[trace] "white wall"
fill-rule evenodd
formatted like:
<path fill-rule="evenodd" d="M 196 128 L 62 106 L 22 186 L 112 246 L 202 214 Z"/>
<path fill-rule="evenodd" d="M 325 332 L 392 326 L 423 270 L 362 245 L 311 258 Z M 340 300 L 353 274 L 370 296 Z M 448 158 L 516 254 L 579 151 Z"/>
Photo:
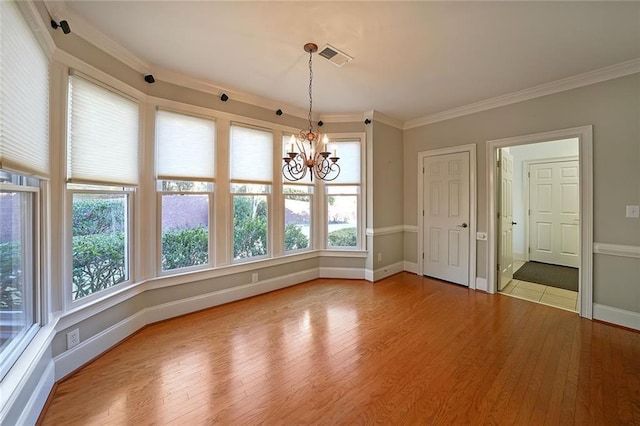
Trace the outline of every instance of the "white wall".
<path fill-rule="evenodd" d="M 526 244 L 526 201 L 525 197 L 528 180 L 524 178 L 524 161 L 552 159 L 553 158 L 578 156 L 578 139 L 572 139 L 511 147 L 509 148 L 509 152 L 513 155 L 514 163 L 513 190 L 513 221 L 517 223 L 513 228 L 513 246 L 514 258 L 519 260 L 523 259 L 527 249 Z"/>

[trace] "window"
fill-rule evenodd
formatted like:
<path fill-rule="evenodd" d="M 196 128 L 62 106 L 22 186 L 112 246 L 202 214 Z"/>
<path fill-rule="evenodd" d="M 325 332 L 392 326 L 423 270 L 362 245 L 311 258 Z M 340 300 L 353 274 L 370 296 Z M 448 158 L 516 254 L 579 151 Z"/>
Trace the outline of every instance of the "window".
<path fill-rule="evenodd" d="M 161 213 L 161 270 L 165 271 L 211 265 L 210 250 L 211 244 L 210 223 L 215 173 L 215 124 L 212 120 L 167 111 L 159 110 L 156 117 L 157 173 Z"/>
<path fill-rule="evenodd" d="M 302 250 L 311 248 L 312 222 L 312 208 L 313 186 L 309 185 L 283 185 L 285 225 L 284 232 L 284 243 L 285 251 L 289 251 Z"/>
<path fill-rule="evenodd" d="M 333 181 L 329 182 L 325 185 L 327 222 L 327 248 L 361 248 L 361 214 L 361 145 L 360 140 L 336 141 L 337 154 L 340 158 L 339 163 L 342 173 Z"/>
<path fill-rule="evenodd" d="M 39 178 L 47 178 L 49 174 L 49 60 L 35 36 L 29 24 L 20 11 L 18 2 L 1 1 L 0 6 L 0 248 L 0 381 L 22 353 L 39 329 L 41 317 L 43 283 L 39 271 L 41 260 L 40 238 L 42 225 L 40 207 L 41 194 L 46 190 L 46 184 Z"/>
<path fill-rule="evenodd" d="M 230 143 L 230 167 L 231 193 L 233 209 L 233 260 L 245 259 L 268 255 L 269 251 L 268 233 L 269 225 L 269 209 L 271 188 L 273 172 L 273 136 L 271 132 L 259 129 L 245 127 L 232 124 Z"/>
<path fill-rule="evenodd" d="M 1 378 L 24 348 L 30 337 L 37 329 L 38 316 L 37 311 L 38 304 L 39 282 L 36 266 L 38 261 L 37 202 L 39 191 L 39 183 L 36 179 L 23 177 L 5 172 L 0 172 L 0 361 L 0 376 Z"/>
<path fill-rule="evenodd" d="M 69 196 L 71 216 L 72 286 L 72 300 L 78 300 L 101 291 L 132 280 L 131 244 L 133 199 L 138 182 L 139 122 L 139 105 L 134 100 L 86 77 L 75 74 L 69 77 L 68 130 L 67 145 L 67 188 Z"/>

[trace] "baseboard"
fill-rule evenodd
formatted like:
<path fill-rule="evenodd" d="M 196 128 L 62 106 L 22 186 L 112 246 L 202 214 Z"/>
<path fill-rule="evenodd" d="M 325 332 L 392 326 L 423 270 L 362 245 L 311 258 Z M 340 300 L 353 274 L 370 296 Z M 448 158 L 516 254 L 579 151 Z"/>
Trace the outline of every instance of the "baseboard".
<path fill-rule="evenodd" d="M 55 380 L 58 381 L 90 361 L 117 344 L 138 330 L 146 325 L 144 309 L 104 330 L 54 358 L 55 366 Z"/>
<path fill-rule="evenodd" d="M 475 289 L 481 291 L 488 292 L 488 284 L 486 278 L 476 277 L 475 282 Z"/>
<path fill-rule="evenodd" d="M 593 303 L 593 318 L 598 320 L 617 325 L 633 329 L 640 331 L 640 313 L 620 309 L 604 305 Z"/>
<path fill-rule="evenodd" d="M 145 314 L 146 324 L 149 324 L 208 308 L 244 299 L 287 287 L 318 278 L 318 268 L 299 272 L 271 279 L 248 284 L 218 291 L 181 300 L 170 302 L 145 309 Z"/>
<path fill-rule="evenodd" d="M 21 425 L 36 425 L 38 418 L 44 407 L 55 382 L 55 365 L 53 360 L 50 360 L 45 371 L 41 377 L 33 393 L 25 406 L 21 416 L 16 424 Z"/>
<path fill-rule="evenodd" d="M 521 253 L 513 252 L 513 260 L 525 262 L 526 260 L 526 255 L 525 253 Z"/>
<path fill-rule="evenodd" d="M 66 351 L 55 358 L 55 380 L 59 380 L 114 346 L 141 328 L 148 324 L 186 314 L 218 305 L 235 301 L 283 288 L 313 279 L 318 278 L 318 268 L 283 276 L 272 279 L 218 291 L 172 302 L 144 309 L 95 335 L 71 349 Z"/>
<path fill-rule="evenodd" d="M 332 278 L 355 279 L 367 279 L 366 274 L 364 269 L 356 268 L 327 267 L 320 267 L 319 278 Z"/>
<path fill-rule="evenodd" d="M 404 263 L 405 262 L 401 261 L 378 269 L 373 272 L 373 282 L 378 281 L 395 274 L 402 272 L 404 269 Z"/>
<path fill-rule="evenodd" d="M 412 273 L 417 274 L 418 268 L 418 267 L 417 263 L 405 261 L 403 263 L 403 269 L 404 271 Z"/>
<path fill-rule="evenodd" d="M 373 282 L 375 281 L 374 276 L 374 271 L 370 269 L 365 269 L 364 272 L 365 276 L 365 280 L 370 281 L 368 282 Z"/>

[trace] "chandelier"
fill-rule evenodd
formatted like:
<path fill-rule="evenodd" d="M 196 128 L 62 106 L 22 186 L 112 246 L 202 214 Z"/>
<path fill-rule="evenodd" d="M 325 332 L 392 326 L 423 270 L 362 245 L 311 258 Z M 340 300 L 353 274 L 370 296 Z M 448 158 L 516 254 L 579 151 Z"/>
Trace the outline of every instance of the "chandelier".
<path fill-rule="evenodd" d="M 319 49 L 315 43 L 308 43 L 304 45 L 304 51 L 309 53 L 309 98 L 308 129 L 301 129 L 297 136 L 292 135 L 290 140 L 289 149 L 283 160 L 283 176 L 290 181 L 297 181 L 305 177 L 308 172 L 312 182 L 315 174 L 317 179 L 327 181 L 336 180 L 340 172 L 340 167 L 337 163 L 338 159 L 335 147 L 331 156 L 328 147 L 328 139 L 326 135 L 322 136 L 312 123 L 312 83 L 313 79 L 312 62 L 312 55 Z"/>

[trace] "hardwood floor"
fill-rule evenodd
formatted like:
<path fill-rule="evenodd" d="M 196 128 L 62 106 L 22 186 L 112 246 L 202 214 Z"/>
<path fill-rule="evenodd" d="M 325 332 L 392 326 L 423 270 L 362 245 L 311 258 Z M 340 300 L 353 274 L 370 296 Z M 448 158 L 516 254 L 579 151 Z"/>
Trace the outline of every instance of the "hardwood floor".
<path fill-rule="evenodd" d="M 369 424 L 556 424 L 569 425 L 640 424 L 640 333 L 582 319 L 577 314 L 521 300 L 481 293 L 404 272 L 374 284 L 363 281 L 319 280 L 151 325 L 61 382 L 40 421 L 45 425 L 136 424 Z"/>

